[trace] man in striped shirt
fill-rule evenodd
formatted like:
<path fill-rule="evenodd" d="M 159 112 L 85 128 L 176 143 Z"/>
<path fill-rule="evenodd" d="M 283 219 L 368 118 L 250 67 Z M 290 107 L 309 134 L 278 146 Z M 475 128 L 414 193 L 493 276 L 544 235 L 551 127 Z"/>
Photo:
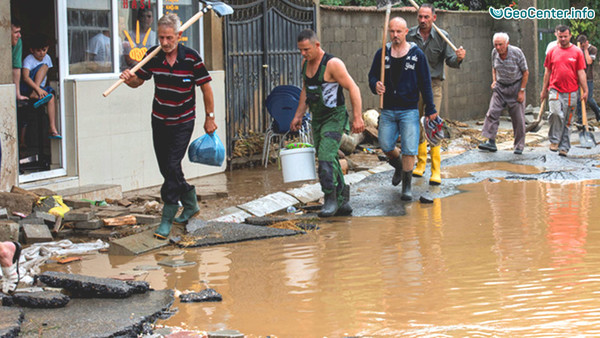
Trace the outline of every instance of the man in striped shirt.
<path fill-rule="evenodd" d="M 524 113 L 525 101 L 525 90 L 528 80 L 529 73 L 526 60 L 524 55 L 520 48 L 509 45 L 509 36 L 505 33 L 496 33 L 493 37 L 494 48 L 492 51 L 492 75 L 493 81 L 491 85 L 493 93 L 483 127 L 482 134 L 488 141 L 479 145 L 479 149 L 485 150 L 493 152 L 497 151 L 495 140 L 498 129 L 499 122 L 499 118 L 503 110 L 507 108 L 511 117 L 514 135 L 514 154 L 522 154 L 525 144 L 525 132 L 526 134 Z"/>
<path fill-rule="evenodd" d="M 174 222 L 184 224 L 199 211 L 195 188 L 185 181 L 181 163 L 189 143 L 194 128 L 195 112 L 195 85 L 201 87 L 206 115 L 204 127 L 205 133 L 212 134 L 217 128 L 214 118 L 214 102 L 212 89 L 209 83 L 211 78 L 199 54 L 195 51 L 178 43 L 182 34 L 180 30 L 181 22 L 175 14 L 166 14 L 158 22 L 158 37 L 162 50 L 134 74 L 128 68 L 120 76 L 129 87 L 137 88 L 154 75 L 155 89 L 152 110 L 153 143 L 160 171 L 164 179 L 161 189 L 161 194 L 164 204 L 161 222 L 154 236 L 161 239 L 167 239 Z M 175 219 L 180 199 L 184 207 L 180 216 Z M 157 46 L 148 49 L 147 54 L 151 53 Z"/>

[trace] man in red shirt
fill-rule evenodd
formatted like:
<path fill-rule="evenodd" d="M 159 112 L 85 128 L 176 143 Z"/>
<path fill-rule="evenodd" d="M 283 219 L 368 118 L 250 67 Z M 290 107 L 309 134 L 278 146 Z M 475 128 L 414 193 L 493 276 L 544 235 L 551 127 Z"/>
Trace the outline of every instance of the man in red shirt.
<path fill-rule="evenodd" d="M 549 121 L 550 125 L 549 136 L 551 151 L 559 151 L 559 156 L 566 156 L 570 148 L 570 128 L 571 120 L 579 98 L 579 85 L 582 89 L 583 100 L 587 99 L 588 91 L 585 70 L 585 62 L 583 52 L 570 42 L 571 34 L 569 27 L 564 25 L 558 25 L 556 29 L 558 41 L 557 47 L 549 51 L 544 62 L 545 71 L 543 81 L 543 87 L 540 96 L 541 101 L 548 98 L 550 113 Z"/>

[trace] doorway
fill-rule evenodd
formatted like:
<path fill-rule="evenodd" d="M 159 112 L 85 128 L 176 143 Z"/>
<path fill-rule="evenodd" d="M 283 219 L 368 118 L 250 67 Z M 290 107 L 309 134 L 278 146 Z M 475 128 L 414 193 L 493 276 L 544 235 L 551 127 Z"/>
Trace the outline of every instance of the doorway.
<path fill-rule="evenodd" d="M 17 114 L 19 149 L 19 182 L 23 183 L 53 177 L 65 175 L 63 154 L 64 150 L 64 116 L 61 101 L 61 90 L 59 74 L 59 56 L 57 52 L 56 6 L 54 1 L 40 0 L 11 0 L 11 16 L 19 22 L 21 27 L 22 54 L 23 64 L 21 80 L 21 90 L 25 96 L 31 97 L 27 100 L 19 100 L 17 106 Z M 47 65 L 47 72 L 41 84 L 45 92 L 52 95 L 52 100 L 40 100 L 37 91 L 27 84 L 24 78 L 28 73 L 33 79 L 37 66 Z M 39 44 L 47 44 L 47 56 L 38 57 L 30 56 Z"/>

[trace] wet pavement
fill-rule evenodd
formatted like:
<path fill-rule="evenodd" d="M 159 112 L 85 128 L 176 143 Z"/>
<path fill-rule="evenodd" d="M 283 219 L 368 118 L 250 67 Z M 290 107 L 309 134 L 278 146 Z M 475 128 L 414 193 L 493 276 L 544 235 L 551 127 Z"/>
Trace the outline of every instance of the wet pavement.
<path fill-rule="evenodd" d="M 413 178 L 415 200 L 409 203 L 398 200 L 400 188 L 390 186 L 392 171 L 375 172 L 351 187 L 354 217 L 338 217 L 321 221 L 319 230 L 300 235 L 185 249 L 182 255 L 169 258 L 198 263 L 194 265 L 154 268 L 164 258 L 159 251 L 133 257 L 100 254 L 87 256 L 66 266 L 47 264 L 46 269 L 104 277 L 146 266 L 138 280 L 148 281 L 153 288 L 197 292 L 211 287 L 222 296 L 222 303 L 181 303 L 177 297 L 173 305 L 179 310 L 170 318 L 158 321 L 158 325 L 197 331 L 237 330 L 251 337 L 271 335 L 281 337 L 403 336 L 410 337 L 466 336 L 594 336 L 600 334 L 600 313 L 596 301 L 600 288 L 600 222 L 595 222 L 600 216 L 598 149 L 578 149 L 575 144 L 567 159 L 549 151 L 545 142 L 529 148 L 520 156 L 505 148 L 493 154 L 474 150 L 444 160 L 442 186 L 428 186 L 428 178 Z M 258 172 L 251 174 L 246 186 L 239 181 L 245 180 L 239 172 L 225 178 L 238 181 L 236 188 L 246 192 L 234 202 L 246 203 L 267 193 L 291 189 L 289 185 L 275 183 L 280 172 L 266 171 L 275 176 L 261 176 L 267 188 L 260 192 Z M 433 203 L 418 203 L 419 196 L 429 196 Z"/>

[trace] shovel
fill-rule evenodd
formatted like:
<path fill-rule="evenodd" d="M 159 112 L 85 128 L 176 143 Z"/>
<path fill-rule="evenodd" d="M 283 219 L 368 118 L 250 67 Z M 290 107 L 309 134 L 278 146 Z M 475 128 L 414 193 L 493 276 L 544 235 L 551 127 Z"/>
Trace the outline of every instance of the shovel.
<path fill-rule="evenodd" d="M 391 12 L 391 7 L 396 3 L 400 2 L 400 0 L 377 0 L 377 9 L 385 8 L 386 12 L 383 30 L 382 46 L 381 59 L 380 82 L 384 83 L 385 77 L 385 56 L 387 36 L 387 32 L 389 20 Z M 380 95 L 380 108 L 383 109 L 383 95 Z"/>
<path fill-rule="evenodd" d="M 228 5 L 222 2 L 216 1 L 207 1 L 201 0 L 206 6 L 203 8 L 180 27 L 180 31 L 183 32 L 202 17 L 206 13 L 210 10 L 214 11 L 219 17 L 227 15 L 233 14 L 233 9 Z M 136 65 L 131 69 L 131 72 L 134 73 L 138 70 L 157 54 L 163 48 L 159 44 L 157 48 L 156 48 Z M 102 94 L 105 98 L 120 85 L 125 81 L 123 79 L 119 79 Z"/>
<path fill-rule="evenodd" d="M 580 143 L 580 147 L 589 148 L 595 147 L 596 144 L 595 139 L 593 134 L 588 131 L 588 127 L 586 109 L 586 103 L 583 96 L 583 91 L 580 87 L 581 104 L 582 122 L 584 128 L 579 134 Z M 576 45 L 581 48 L 579 41 Z"/>
<path fill-rule="evenodd" d="M 582 95 L 581 104 L 582 122 L 584 129 L 579 133 L 580 147 L 586 148 L 591 149 L 589 148 L 595 147 L 596 143 L 594 135 L 588 131 L 587 117 L 586 110 L 586 104 L 583 98 L 583 91 L 584 90 L 580 89 L 581 97 Z"/>
<path fill-rule="evenodd" d="M 541 127 L 541 123 L 544 111 L 544 106 L 546 102 L 546 100 L 542 100 L 540 107 L 539 113 L 537 119 L 526 127 L 526 132 L 538 132 Z"/>

